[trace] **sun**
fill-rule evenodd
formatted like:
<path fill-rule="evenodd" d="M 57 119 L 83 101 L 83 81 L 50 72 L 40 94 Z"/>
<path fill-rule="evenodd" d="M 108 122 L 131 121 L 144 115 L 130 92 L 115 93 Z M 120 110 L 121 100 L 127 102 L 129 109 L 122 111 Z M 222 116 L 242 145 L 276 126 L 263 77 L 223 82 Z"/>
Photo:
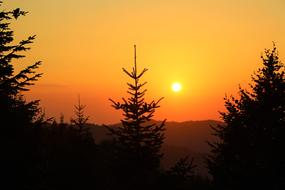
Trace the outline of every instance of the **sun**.
<path fill-rule="evenodd" d="M 182 90 L 182 86 L 181 83 L 177 82 L 174 82 L 171 87 L 172 89 L 172 91 L 177 92 L 181 91 Z"/>

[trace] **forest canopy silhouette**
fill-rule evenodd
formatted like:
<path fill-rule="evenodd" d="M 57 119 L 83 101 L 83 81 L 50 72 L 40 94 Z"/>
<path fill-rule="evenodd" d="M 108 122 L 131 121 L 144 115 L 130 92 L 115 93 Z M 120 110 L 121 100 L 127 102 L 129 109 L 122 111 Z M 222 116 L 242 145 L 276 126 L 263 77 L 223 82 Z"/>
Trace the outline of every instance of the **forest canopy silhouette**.
<path fill-rule="evenodd" d="M 78 96 L 78 102 L 74 107 L 74 116 L 67 123 L 62 115 L 59 123 L 53 118 L 47 118 L 38 100 L 27 101 L 23 93 L 30 90 L 32 86 L 44 75 L 37 70 L 43 64 L 39 61 L 16 72 L 15 63 L 24 58 L 26 53 L 31 47 L 37 36 L 32 35 L 17 43 L 10 23 L 18 21 L 29 13 L 20 9 L 8 10 L 3 9 L 3 1 L 0 2 L 0 107 L 1 151 L 0 165 L 2 178 L 1 187 L 9 189 L 115 189 L 133 190 L 158 189 L 184 190 L 189 189 L 265 189 L 285 189 L 285 148 L 285 75 L 284 64 L 280 61 L 277 49 L 274 42 L 272 49 L 266 49 L 261 57 L 262 65 L 251 77 L 251 82 L 246 90 L 240 87 L 238 96 L 225 97 L 225 111 L 220 113 L 223 122 L 212 122 L 211 131 L 206 128 L 207 133 L 214 133 L 207 139 L 208 143 L 206 151 L 199 155 L 200 163 L 197 154 L 193 151 L 183 155 L 172 164 L 167 166 L 162 163 L 171 155 L 164 153 L 165 149 L 171 149 L 168 143 L 170 138 L 168 130 L 176 129 L 180 127 L 167 128 L 174 122 L 155 121 L 153 117 L 163 98 L 149 102 L 145 101 L 146 87 L 147 82 L 141 82 L 147 69 L 139 72 L 137 64 L 137 49 L 134 45 L 134 60 L 131 72 L 123 68 L 124 72 L 132 82 L 127 82 L 127 94 L 120 102 L 110 99 L 113 107 L 123 113 L 119 125 L 97 125 L 89 123 L 89 116 L 85 115 L 85 106 Z M 201 160 L 207 164 L 203 167 L 209 171 L 202 175 L 198 171 Z M 181 135 L 173 141 L 178 141 L 182 139 Z M 190 142 L 194 136 L 189 136 Z M 188 129 L 183 131 L 185 136 Z"/>

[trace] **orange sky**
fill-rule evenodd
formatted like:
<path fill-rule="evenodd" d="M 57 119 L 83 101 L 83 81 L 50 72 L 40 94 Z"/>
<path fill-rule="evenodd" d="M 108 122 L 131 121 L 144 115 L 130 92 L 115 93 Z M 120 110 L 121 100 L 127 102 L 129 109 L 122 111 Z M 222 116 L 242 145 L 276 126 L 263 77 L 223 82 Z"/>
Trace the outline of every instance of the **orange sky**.
<path fill-rule="evenodd" d="M 40 71 L 45 74 L 27 95 L 28 99 L 39 99 L 48 116 L 59 117 L 60 113 L 64 113 L 67 122 L 71 116 L 79 93 L 83 103 L 87 105 L 86 112 L 92 122 L 101 123 L 114 123 L 119 121 L 121 114 L 112 108 L 108 98 L 119 99 L 124 96 L 128 79 L 122 71 L 122 67 L 131 68 L 133 61 L 133 43 L 137 44 L 138 63 L 140 68 L 146 67 L 150 70 L 145 75 L 144 80 L 148 81 L 148 99 L 165 97 L 155 118 L 182 121 L 186 120 L 219 119 L 218 111 L 223 109 L 223 95 L 236 93 L 239 84 L 246 86 L 252 73 L 261 65 L 260 56 L 263 49 L 272 47 L 272 41 L 276 42 L 281 58 L 285 62 L 285 0 L 279 0 L 110 0 L 6 0 L 4 4 L 5 9 L 20 7 L 30 12 L 27 16 L 19 19 L 13 26 L 17 41 L 35 33 L 37 39 L 23 61 L 25 66 L 39 60 L 44 61 Z M 171 92 L 171 83 L 179 80 L 183 86 L 183 90 L 178 93 Z"/>

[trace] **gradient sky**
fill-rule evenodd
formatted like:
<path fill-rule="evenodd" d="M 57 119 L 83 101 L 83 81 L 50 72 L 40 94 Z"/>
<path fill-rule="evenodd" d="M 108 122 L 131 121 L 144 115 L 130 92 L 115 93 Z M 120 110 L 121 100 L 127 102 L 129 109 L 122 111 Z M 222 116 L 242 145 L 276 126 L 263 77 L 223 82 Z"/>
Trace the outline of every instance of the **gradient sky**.
<path fill-rule="evenodd" d="M 164 119 L 180 121 L 188 120 L 219 119 L 219 111 L 223 110 L 223 97 L 227 94 L 236 94 L 239 84 L 245 88 L 249 82 L 250 76 L 261 64 L 260 56 L 264 48 L 272 48 L 272 41 L 276 42 L 281 60 L 285 61 L 285 0 L 279 0 L 5 0 L 3 8 L 7 9 L 19 7 L 30 12 L 27 16 L 20 19 L 12 25 L 15 30 L 16 40 L 23 39 L 30 35 L 36 34 L 37 38 L 26 58 L 22 62 L 22 66 L 30 64 L 38 60 L 44 61 L 40 70 L 44 75 L 27 95 L 27 99 L 39 99 L 47 115 L 58 119 L 62 112 L 65 116 L 65 120 L 69 122 L 79 93 L 83 104 L 87 105 L 86 112 L 92 122 L 99 123 L 114 123 L 119 121 L 122 114 L 112 108 L 108 98 L 117 100 L 126 95 L 126 83 L 128 79 L 122 71 L 122 67 L 131 68 L 133 61 L 133 43 L 137 44 L 138 63 L 140 68 L 146 67 L 150 70 L 145 75 L 143 79 L 147 81 L 148 100 L 165 97 L 155 117 L 157 119 Z M 171 92 L 171 82 L 180 81 L 184 89 L 178 93 Z"/>

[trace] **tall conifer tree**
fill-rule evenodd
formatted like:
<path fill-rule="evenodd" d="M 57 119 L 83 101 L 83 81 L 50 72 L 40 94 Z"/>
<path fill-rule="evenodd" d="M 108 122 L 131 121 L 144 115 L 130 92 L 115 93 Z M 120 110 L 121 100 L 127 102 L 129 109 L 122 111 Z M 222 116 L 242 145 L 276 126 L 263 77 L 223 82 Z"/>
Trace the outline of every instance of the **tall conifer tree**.
<path fill-rule="evenodd" d="M 2 124 L 1 126 L 5 127 L 14 124 L 18 126 L 22 125 L 23 126 L 32 122 L 35 118 L 39 110 L 38 107 L 38 101 L 26 102 L 22 94 L 22 92 L 29 90 L 29 86 L 33 85 L 34 81 L 35 81 L 43 74 L 36 73 L 35 69 L 36 70 L 42 62 L 37 62 L 33 65 L 29 66 L 17 73 L 15 73 L 14 66 L 12 62 L 18 59 L 24 58 L 25 56 L 23 53 L 31 49 L 27 46 L 32 43 L 36 36 L 31 36 L 26 39 L 14 44 L 14 32 L 10 28 L 10 21 L 13 19 L 17 19 L 21 16 L 23 16 L 27 13 L 18 8 L 11 11 L 1 11 L 0 14 L 0 80 L 0 115 Z M 0 6 L 2 6 L 2 1 L 0 1 Z"/>
<path fill-rule="evenodd" d="M 159 125 L 151 121 L 155 111 L 155 109 L 159 107 L 159 103 L 162 99 L 162 98 L 157 101 L 146 102 L 144 98 L 146 91 L 147 90 L 143 88 L 146 82 L 142 83 L 140 81 L 141 78 L 148 69 L 144 69 L 138 73 L 136 57 L 136 46 L 134 46 L 134 65 L 131 72 L 130 72 L 123 68 L 123 71 L 132 79 L 133 83 L 127 83 L 128 87 L 127 93 L 130 95 L 127 99 L 123 98 L 121 102 L 116 102 L 111 99 L 114 108 L 118 110 L 122 110 L 124 118 L 121 121 L 121 126 L 117 128 L 109 128 L 109 129 L 115 140 L 115 141 L 119 148 L 119 155 L 118 159 L 125 171 L 129 171 L 134 178 L 139 178 L 138 175 L 155 170 L 159 167 L 160 160 L 162 156 L 160 149 L 164 139 L 165 120 Z"/>
<path fill-rule="evenodd" d="M 23 91 L 28 91 L 30 86 L 34 84 L 42 74 L 35 72 L 41 63 L 40 61 L 23 69 L 18 72 L 15 71 L 15 61 L 25 57 L 24 53 L 30 49 L 29 45 L 34 42 L 35 36 L 31 36 L 17 43 L 14 40 L 14 33 L 10 26 L 12 19 L 17 20 L 21 16 L 28 14 L 18 8 L 10 11 L 5 11 L 2 6 L 3 2 L 0 0 L 0 86 L 0 135 L 1 157 L 0 164 L 2 180 L 2 186 L 5 187 L 5 183 L 9 183 L 9 188 L 13 189 L 13 187 L 18 185 L 22 188 L 28 188 L 28 184 L 32 184 L 35 182 L 31 182 L 36 178 L 35 172 L 38 168 L 37 164 L 39 163 L 40 151 L 37 135 L 38 130 L 35 130 L 35 126 L 39 126 L 42 120 L 40 113 L 39 102 L 35 101 L 27 102 L 23 95 Z M 13 180 L 12 182 L 8 180 Z"/>
<path fill-rule="evenodd" d="M 285 121 L 285 84 L 284 65 L 279 59 L 275 45 L 271 51 L 267 49 L 262 57 L 263 66 L 256 74 L 252 76 L 252 83 L 248 90 L 242 89 L 239 90 L 240 98 L 231 97 L 225 99 L 226 112 L 220 113 L 226 125 L 213 127 L 215 135 L 219 141 L 210 143 L 212 149 L 212 153 L 208 161 L 209 170 L 213 177 L 214 185 L 219 189 L 284 189 L 285 187 Z"/>

